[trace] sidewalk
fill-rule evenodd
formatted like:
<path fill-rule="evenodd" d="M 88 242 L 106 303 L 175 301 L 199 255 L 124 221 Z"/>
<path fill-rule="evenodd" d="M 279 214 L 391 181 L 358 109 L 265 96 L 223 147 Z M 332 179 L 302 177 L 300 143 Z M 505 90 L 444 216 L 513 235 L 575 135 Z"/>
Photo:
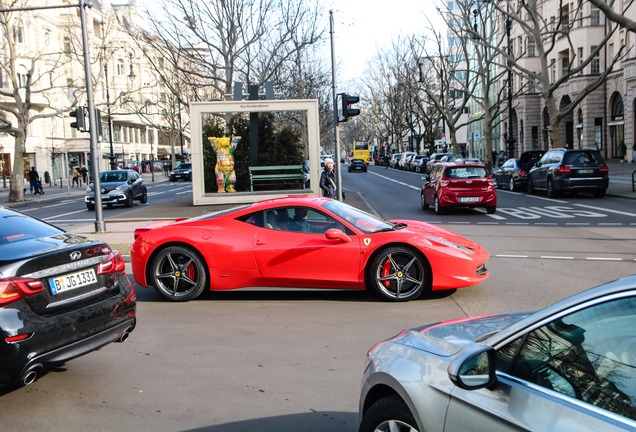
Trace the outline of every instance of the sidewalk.
<path fill-rule="evenodd" d="M 94 223 L 73 228 L 73 232 L 107 242 L 112 247 L 121 251 L 125 255 L 129 254 L 130 246 L 134 241 L 134 230 L 154 220 L 172 220 L 197 216 L 217 210 L 220 206 L 193 206 L 191 195 L 174 199 L 159 205 L 135 205 L 132 211 L 128 212 L 122 217 L 105 218 L 106 233 L 96 233 Z M 632 191 L 632 175 L 636 169 L 636 163 L 621 163 L 611 160 L 607 162 L 609 168 L 610 182 L 607 195 L 617 197 L 636 200 L 636 192 Z M 30 195 L 27 188 L 26 203 L 8 203 L 8 189 L 3 189 L 0 182 L 0 206 L 20 208 L 28 203 L 38 202 L 43 204 L 71 198 L 83 199 L 85 187 L 73 188 L 69 192 L 67 187 L 54 187 L 44 186 L 44 195 Z M 374 212 L 366 201 L 360 194 L 347 191 L 346 203 L 369 212 Z M 160 173 L 155 175 L 155 183 L 169 181 Z M 151 184 L 151 174 L 141 174 L 147 184 Z M 232 206 L 221 206 L 225 208 Z"/>

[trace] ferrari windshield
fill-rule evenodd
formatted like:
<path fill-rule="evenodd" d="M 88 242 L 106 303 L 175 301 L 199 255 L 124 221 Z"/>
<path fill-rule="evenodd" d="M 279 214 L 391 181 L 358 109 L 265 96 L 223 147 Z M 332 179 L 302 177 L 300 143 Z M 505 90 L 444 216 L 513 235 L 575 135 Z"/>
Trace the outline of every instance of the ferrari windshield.
<path fill-rule="evenodd" d="M 364 233 L 370 233 L 386 231 L 402 228 L 403 226 L 399 224 L 394 224 L 367 213 L 336 200 L 328 200 L 322 207 L 336 215 L 342 219 L 347 221 Z"/>

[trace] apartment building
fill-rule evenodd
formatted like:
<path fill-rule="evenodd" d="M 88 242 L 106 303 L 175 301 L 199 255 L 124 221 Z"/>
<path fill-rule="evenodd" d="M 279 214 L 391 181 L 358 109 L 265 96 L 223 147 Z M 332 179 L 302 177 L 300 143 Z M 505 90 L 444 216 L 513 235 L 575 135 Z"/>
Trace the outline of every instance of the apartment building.
<path fill-rule="evenodd" d="M 184 132 L 189 125 L 187 107 L 177 103 L 164 84 L 171 74 L 160 55 L 153 56 L 152 46 L 146 45 L 127 31 L 137 19 L 135 3 L 113 6 L 93 0 L 93 8 L 86 8 L 88 36 L 95 105 L 100 111 L 101 138 L 98 144 L 98 163 L 101 170 L 109 169 L 112 155 L 118 166 L 139 166 L 150 170 L 150 160 L 171 162 L 189 156 L 189 137 Z M 89 135 L 69 126 L 74 119 L 68 115 L 74 106 L 86 106 L 85 78 L 78 2 L 74 0 L 39 0 L 26 2 L 29 7 L 68 5 L 66 8 L 11 12 L 11 40 L 0 44 L 0 53 L 6 66 L 0 69 L 0 88 L 6 93 L 0 96 L 0 105 L 15 109 L 17 100 L 8 95 L 15 86 L 10 76 L 10 63 L 15 64 L 16 83 L 24 99 L 28 90 L 31 95 L 32 104 L 24 151 L 24 174 L 32 167 L 36 167 L 42 178 L 46 171 L 53 182 L 65 181 L 73 167 L 92 165 Z M 0 181 L 18 177 L 13 171 L 15 138 L 0 131 Z M 7 112 L 7 118 L 16 124 L 18 120 Z"/>

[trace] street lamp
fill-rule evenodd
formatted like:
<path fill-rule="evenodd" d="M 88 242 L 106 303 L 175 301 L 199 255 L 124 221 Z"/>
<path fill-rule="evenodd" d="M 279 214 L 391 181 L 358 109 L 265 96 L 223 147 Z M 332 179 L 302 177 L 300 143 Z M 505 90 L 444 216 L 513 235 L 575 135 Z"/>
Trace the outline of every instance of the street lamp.
<path fill-rule="evenodd" d="M 108 74 L 108 70 L 107 59 L 104 68 L 106 92 L 107 113 L 109 134 L 110 153 L 109 157 L 110 163 L 110 169 L 114 171 L 117 167 L 115 160 L 116 158 L 114 154 L 113 142 L 112 135 L 112 124 L 110 102 L 109 97 Z"/>
<path fill-rule="evenodd" d="M 512 95 L 512 63 L 511 59 L 512 55 L 511 42 L 511 21 L 509 13 L 509 7 L 507 3 L 506 25 L 505 23 L 507 42 L 507 53 L 508 57 L 507 62 L 507 81 L 508 93 L 507 97 L 508 125 L 507 141 L 508 158 L 510 159 L 514 158 L 515 144 L 516 140 L 513 136 Z"/>

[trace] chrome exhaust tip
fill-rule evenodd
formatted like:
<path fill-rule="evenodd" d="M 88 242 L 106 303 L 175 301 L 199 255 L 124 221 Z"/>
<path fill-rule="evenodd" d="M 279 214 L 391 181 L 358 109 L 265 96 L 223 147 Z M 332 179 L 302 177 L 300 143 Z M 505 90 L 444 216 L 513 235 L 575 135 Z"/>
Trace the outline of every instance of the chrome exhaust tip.
<path fill-rule="evenodd" d="M 27 386 L 31 384 L 36 381 L 38 374 L 37 369 L 33 368 L 29 370 L 22 376 L 21 380 L 23 384 L 23 385 Z"/>
<path fill-rule="evenodd" d="M 117 342 L 121 343 L 125 342 L 128 338 L 130 334 L 130 332 L 131 331 L 127 330 L 126 331 L 122 333 L 122 334 L 117 340 Z"/>

